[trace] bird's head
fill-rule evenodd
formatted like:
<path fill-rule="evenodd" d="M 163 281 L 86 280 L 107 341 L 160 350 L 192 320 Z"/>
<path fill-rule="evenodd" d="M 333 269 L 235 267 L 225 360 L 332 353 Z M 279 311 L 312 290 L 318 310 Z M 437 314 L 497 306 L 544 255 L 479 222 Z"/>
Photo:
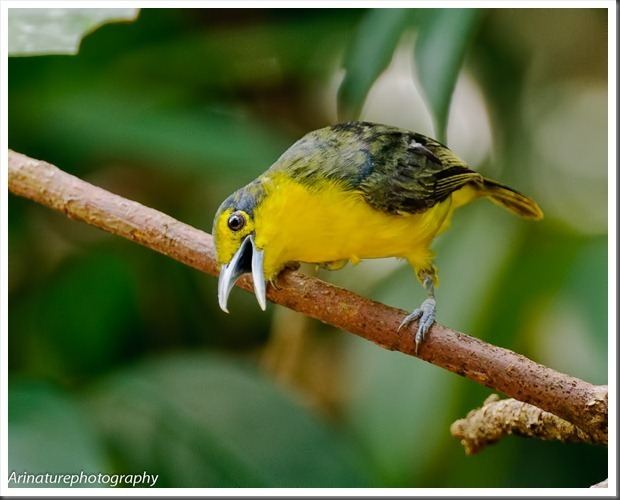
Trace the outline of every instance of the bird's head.
<path fill-rule="evenodd" d="M 245 273 L 252 273 L 255 294 L 261 309 L 266 310 L 266 290 L 263 266 L 263 250 L 257 247 L 255 229 L 254 210 L 263 195 L 262 185 L 259 181 L 255 181 L 232 194 L 221 204 L 216 213 L 213 225 L 213 234 L 218 264 L 220 268 L 218 287 L 218 298 L 221 309 L 227 313 L 227 303 L 230 292 L 238 278 Z"/>

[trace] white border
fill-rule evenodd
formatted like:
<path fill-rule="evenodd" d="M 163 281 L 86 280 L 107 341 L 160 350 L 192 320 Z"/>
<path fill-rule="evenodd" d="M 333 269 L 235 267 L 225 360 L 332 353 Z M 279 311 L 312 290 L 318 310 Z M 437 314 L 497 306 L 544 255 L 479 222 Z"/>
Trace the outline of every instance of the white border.
<path fill-rule="evenodd" d="M 609 39 L 608 50 L 608 184 L 608 321 L 608 356 L 609 412 L 608 416 L 609 428 L 609 456 L 608 464 L 609 490 L 617 494 L 617 362 L 617 268 L 616 263 L 617 255 L 617 212 L 618 208 L 617 187 L 617 132 L 616 128 L 617 120 L 617 16 L 617 7 L 614 3 L 614 7 L 608 10 L 608 35 Z"/>
<path fill-rule="evenodd" d="M 465 0 L 308 0 L 172 0 L 17 0 L 2 0 L 2 13 L 8 8 L 75 8 L 79 7 L 94 8 L 235 8 L 350 8 L 358 7 L 367 8 L 488 8 L 605 8 L 614 10 L 615 2 L 607 0 Z"/>
<path fill-rule="evenodd" d="M 0 495 L 6 496 L 191 496 L 428 496 L 615 496 L 617 487 L 616 466 L 616 342 L 617 322 L 616 299 L 616 205 L 617 201 L 616 152 L 616 33 L 616 2 L 596 0 L 533 0 L 511 1 L 483 0 L 462 1 L 424 0 L 407 1 L 389 0 L 384 1 L 370 0 L 336 1 L 324 0 L 252 0 L 172 1 L 168 0 L 132 1 L 29 1 L 7 0 L 0 5 L 0 108 L 1 112 L 0 131 L 0 254 L 0 387 L 1 394 L 0 405 Z M 609 487 L 605 489 L 565 488 L 521 488 L 517 489 L 483 488 L 447 488 L 439 489 L 417 488 L 227 488 L 218 489 L 198 488 L 99 488 L 8 488 L 8 446 L 7 405 L 8 383 L 8 249 L 7 241 L 8 221 L 7 165 L 8 129 L 7 47 L 8 43 L 7 14 L 9 8 L 67 8 L 84 6 L 95 8 L 127 7 L 188 8 L 297 8 L 406 7 L 413 8 L 436 7 L 525 8 L 608 8 L 608 97 L 609 101 L 608 132 L 608 214 L 608 270 L 609 274 L 608 291 L 609 433 Z"/>

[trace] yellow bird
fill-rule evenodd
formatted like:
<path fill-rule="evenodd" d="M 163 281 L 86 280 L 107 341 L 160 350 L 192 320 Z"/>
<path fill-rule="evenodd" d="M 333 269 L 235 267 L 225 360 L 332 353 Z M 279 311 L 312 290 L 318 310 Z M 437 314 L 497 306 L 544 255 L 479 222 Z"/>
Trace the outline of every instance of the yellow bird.
<path fill-rule="evenodd" d="M 433 293 L 438 279 L 430 246 L 434 238 L 448 227 L 454 210 L 480 197 L 484 197 L 522 217 L 538 220 L 543 217 L 542 211 L 533 200 L 506 186 L 484 177 L 470 168 L 444 145 L 426 136 L 399 128 L 367 122 L 348 122 L 310 132 L 294 144 L 263 174 L 228 197 L 215 214 L 213 232 L 220 271 L 218 293 L 220 307 L 227 312 L 227 300 L 234 283 L 244 273 L 252 273 L 255 294 L 261 309 L 266 309 L 266 281 L 273 282 L 281 270 L 291 264 L 301 262 L 318 264 L 329 269 L 337 269 L 349 262 L 356 263 L 363 259 L 394 257 L 407 259 L 428 294 L 428 298 L 403 321 L 399 329 L 419 319 L 416 337 L 416 350 L 435 319 L 436 300 Z"/>

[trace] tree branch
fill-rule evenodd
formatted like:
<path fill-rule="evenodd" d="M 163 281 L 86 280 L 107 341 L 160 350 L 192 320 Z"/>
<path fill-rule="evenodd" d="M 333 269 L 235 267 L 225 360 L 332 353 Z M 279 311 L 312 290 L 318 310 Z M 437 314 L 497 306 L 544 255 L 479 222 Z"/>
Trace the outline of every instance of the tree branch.
<path fill-rule="evenodd" d="M 213 244 L 211 236 L 162 213 L 98 188 L 60 170 L 50 164 L 9 150 L 9 189 L 14 193 L 65 213 L 68 217 L 82 221 L 133 241 L 211 275 L 218 275 Z M 419 351 L 419 358 L 458 374 L 519 400 L 539 407 L 573 423 L 602 441 L 607 439 L 607 390 L 533 362 L 523 356 L 439 325 L 435 323 Z M 269 285 L 267 295 L 269 300 L 372 341 L 385 348 L 415 356 L 415 343 L 412 335 L 405 332 L 398 333 L 397 328 L 407 312 L 369 300 L 343 289 L 293 271 L 286 271 L 279 277 L 277 289 Z M 237 284 L 246 290 L 252 290 L 251 277 L 245 275 Z"/>
<path fill-rule="evenodd" d="M 500 399 L 498 395 L 493 394 L 485 400 L 482 407 L 470 411 L 465 418 L 455 421 L 450 428 L 452 434 L 461 440 L 467 454 L 471 455 L 480 451 L 485 447 L 498 441 L 505 436 L 514 434 L 524 437 L 533 437 L 545 440 L 555 440 L 565 442 L 579 442 L 591 444 L 607 444 L 606 439 L 603 443 L 598 440 L 600 436 L 591 435 L 565 420 L 535 406 L 513 399 Z"/>

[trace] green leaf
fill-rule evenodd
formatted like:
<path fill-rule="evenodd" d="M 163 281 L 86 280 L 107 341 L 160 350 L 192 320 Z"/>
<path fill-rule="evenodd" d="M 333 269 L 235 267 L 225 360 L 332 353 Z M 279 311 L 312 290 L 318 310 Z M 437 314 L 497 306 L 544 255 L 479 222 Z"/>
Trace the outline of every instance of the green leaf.
<path fill-rule="evenodd" d="M 418 35 L 415 45 L 415 60 L 419 81 L 428 100 L 434 119 L 436 136 L 445 143 L 448 113 L 452 95 L 465 54 L 467 46 L 474 33 L 479 17 L 479 11 L 475 9 L 456 9 L 444 8 L 425 11 L 423 15 L 418 18 Z"/>
<path fill-rule="evenodd" d="M 8 31 L 8 55 L 76 54 L 82 38 L 87 34 L 103 24 L 108 22 L 135 19 L 139 10 L 135 8 L 77 8 L 55 9 L 41 8 L 23 9 L 18 8 L 9 10 Z"/>
<path fill-rule="evenodd" d="M 50 473 L 63 473 L 70 474 L 106 472 L 107 466 L 103 449 L 98 437 L 76 402 L 56 388 L 42 383 L 18 382 L 11 384 L 9 389 L 8 418 L 9 437 L 8 444 L 8 454 L 9 476 L 14 470 L 18 476 L 25 471 L 31 474 Z M 67 486 L 62 484 L 20 484 L 16 482 L 9 482 L 10 486 L 39 487 Z M 98 486 L 95 484 L 85 485 L 80 486 Z"/>
<path fill-rule="evenodd" d="M 401 35 L 411 20 L 411 10 L 405 9 L 373 9 L 363 18 L 347 52 L 344 63 L 345 75 L 338 92 L 338 98 L 339 116 L 344 119 L 354 119 L 358 117 L 367 94 L 372 85 L 389 64 Z"/>
<path fill-rule="evenodd" d="M 360 467 L 344 441 L 305 409 L 277 389 L 254 369 L 230 359 L 201 354 L 180 354 L 144 363 L 104 381 L 89 401 L 90 412 L 103 430 L 124 471 L 134 470 L 160 474 L 159 486 L 193 487 L 331 487 L 368 485 Z"/>
<path fill-rule="evenodd" d="M 82 256 L 68 260 L 57 272 L 49 282 L 42 283 L 33 295 L 20 303 L 21 307 L 15 310 L 12 333 L 23 340 L 24 350 L 20 355 L 25 366 L 39 374 L 69 376 L 84 376 L 102 370 L 119 355 L 123 346 L 130 342 L 137 319 L 136 290 L 131 268 L 126 261 L 113 254 L 100 252 L 92 252 L 87 256 Z"/>

